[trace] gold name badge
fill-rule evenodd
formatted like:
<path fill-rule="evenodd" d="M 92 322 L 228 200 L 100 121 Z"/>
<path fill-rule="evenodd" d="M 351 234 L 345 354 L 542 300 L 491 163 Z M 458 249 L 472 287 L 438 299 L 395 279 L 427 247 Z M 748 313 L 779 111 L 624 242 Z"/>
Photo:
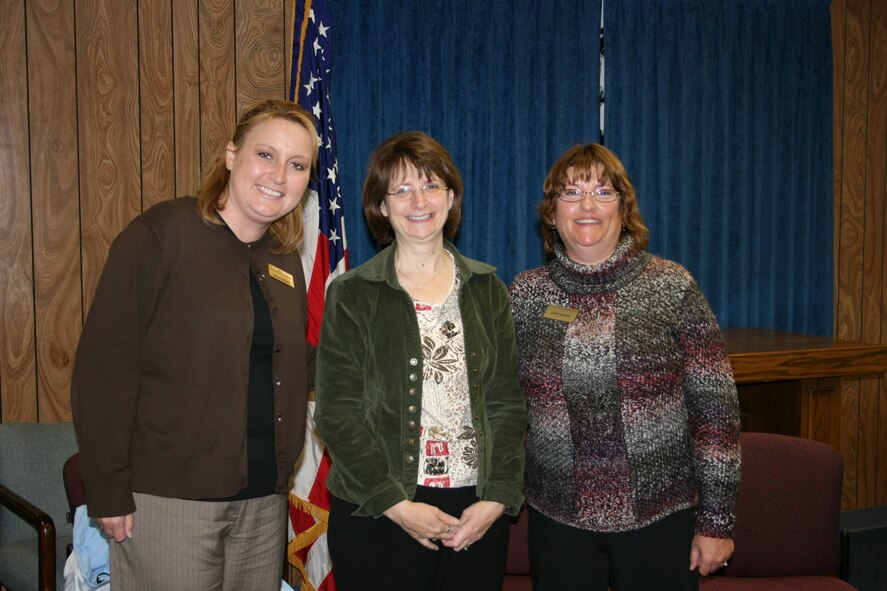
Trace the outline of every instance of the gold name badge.
<path fill-rule="evenodd" d="M 287 285 L 292 288 L 295 288 L 294 280 L 292 275 L 277 267 L 269 263 L 268 267 L 269 275 L 275 279 Z"/>
<path fill-rule="evenodd" d="M 569 323 L 575 320 L 580 310 L 551 304 L 547 306 L 547 307 L 543 316 L 545 318 Z"/>

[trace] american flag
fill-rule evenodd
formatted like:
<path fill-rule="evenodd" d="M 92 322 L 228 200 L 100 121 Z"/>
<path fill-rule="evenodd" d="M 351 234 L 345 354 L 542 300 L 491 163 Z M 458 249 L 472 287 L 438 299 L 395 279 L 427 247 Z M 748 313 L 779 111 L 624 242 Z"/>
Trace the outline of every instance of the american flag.
<path fill-rule="evenodd" d="M 317 180 L 310 184 L 305 211 L 305 239 L 302 251 L 302 261 L 308 285 L 308 318 L 307 340 L 316 346 L 318 341 L 326 287 L 333 278 L 347 269 L 347 253 L 334 130 L 329 95 L 331 64 L 331 0 L 295 0 L 290 98 L 314 114 L 318 122 L 317 134 L 320 147 L 317 166 Z M 336 591 L 326 536 L 329 511 L 329 494 L 326 487 L 326 478 L 330 465 L 330 458 L 319 437 L 313 418 L 314 403 L 313 399 L 309 402 L 307 430 L 304 453 L 290 495 L 290 540 L 288 546 L 288 560 L 302 575 L 301 591 Z"/>

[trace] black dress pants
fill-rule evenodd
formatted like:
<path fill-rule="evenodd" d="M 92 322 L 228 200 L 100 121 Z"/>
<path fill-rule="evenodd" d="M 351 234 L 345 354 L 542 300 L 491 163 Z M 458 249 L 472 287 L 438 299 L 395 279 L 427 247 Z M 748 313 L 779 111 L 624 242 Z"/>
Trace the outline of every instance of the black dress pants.
<path fill-rule="evenodd" d="M 695 509 L 685 509 L 637 530 L 613 533 L 596 532 L 580 529 L 559 523 L 530 508 L 528 529 L 531 568 L 534 591 L 607 591 L 608 585 L 615 591 L 696 591 L 698 587 L 698 572 L 689 570 L 691 545 L 695 530 Z"/>
<path fill-rule="evenodd" d="M 439 543 L 439 551 L 433 551 L 422 546 L 401 528 L 386 517 L 356 517 L 352 515 L 357 506 L 332 495 L 328 529 L 328 541 L 336 584 L 339 591 L 399 590 L 408 591 L 501 591 L 504 572 L 510 519 L 503 514 L 490 528 L 484 537 L 471 545 L 469 549 L 457 552 Z M 432 505 L 458 518 L 464 509 L 477 501 L 476 489 L 472 487 L 442 489 L 418 486 L 414 501 Z"/>

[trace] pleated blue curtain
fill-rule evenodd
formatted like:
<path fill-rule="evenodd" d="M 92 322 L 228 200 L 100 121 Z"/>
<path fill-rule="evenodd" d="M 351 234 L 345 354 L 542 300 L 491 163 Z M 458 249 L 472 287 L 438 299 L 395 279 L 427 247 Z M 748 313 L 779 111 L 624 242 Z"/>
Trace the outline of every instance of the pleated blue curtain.
<path fill-rule="evenodd" d="M 605 142 L 623 161 L 637 188 L 641 211 L 651 231 L 650 250 L 685 265 L 694 274 L 723 326 L 754 326 L 825 335 L 833 332 L 833 240 L 832 69 L 829 0 L 609 0 L 605 4 L 606 109 Z"/>
<path fill-rule="evenodd" d="M 370 3 L 334 2 L 332 106 L 338 133 L 339 177 L 343 192 L 350 263 L 353 268 L 378 252 L 363 220 L 360 193 L 369 154 L 380 141 L 399 130 L 418 129 L 435 137 L 450 151 L 466 185 L 463 218 L 457 245 L 466 255 L 493 263 L 506 283 L 519 271 L 544 263 L 536 213 L 545 174 L 558 155 L 574 144 L 599 141 L 599 62 L 601 5 L 599 1 L 573 0 L 542 0 L 437 1 L 396 0 Z"/>

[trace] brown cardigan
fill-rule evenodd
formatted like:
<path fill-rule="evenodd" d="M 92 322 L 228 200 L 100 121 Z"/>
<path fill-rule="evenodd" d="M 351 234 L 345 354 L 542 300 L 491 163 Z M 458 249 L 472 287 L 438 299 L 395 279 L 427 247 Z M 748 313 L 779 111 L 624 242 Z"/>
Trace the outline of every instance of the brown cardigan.
<path fill-rule="evenodd" d="M 272 367 L 274 379 L 275 434 L 278 472 L 276 491 L 285 493 L 304 440 L 307 394 L 314 381 L 314 349 L 305 340 L 307 314 L 304 278 L 299 254 L 280 255 L 270 252 L 268 235 L 254 244 L 242 244 L 227 227 L 206 224 L 198 214 L 194 198 L 183 198 L 160 203 L 137 217 L 113 242 L 79 343 L 72 385 L 72 406 L 89 512 L 94 518 L 124 515 L 135 511 L 131 491 L 187 499 L 233 496 L 247 484 L 247 403 L 249 356 L 254 323 L 248 273 L 255 273 L 270 308 L 275 339 Z M 292 276 L 293 287 L 269 275 L 270 264 Z"/>

